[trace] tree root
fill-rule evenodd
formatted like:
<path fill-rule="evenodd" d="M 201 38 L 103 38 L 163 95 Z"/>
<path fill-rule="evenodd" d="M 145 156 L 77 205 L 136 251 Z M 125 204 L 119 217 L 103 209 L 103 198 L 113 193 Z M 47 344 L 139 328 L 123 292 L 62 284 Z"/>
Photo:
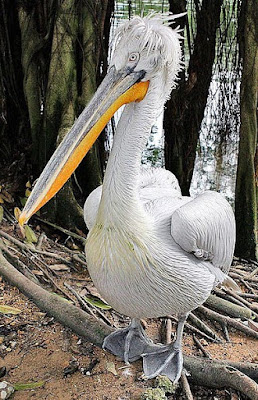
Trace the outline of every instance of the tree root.
<path fill-rule="evenodd" d="M 256 400 L 258 395 L 258 384 L 252 379 L 241 371 L 237 369 L 229 363 L 197 358 L 191 357 L 184 355 L 184 367 L 190 371 L 191 375 L 188 379 L 196 384 L 205 386 L 217 388 L 230 387 L 234 389 L 239 391 L 247 396 L 250 400 Z M 256 379 L 258 374 L 258 365 L 256 365 Z"/>
<path fill-rule="evenodd" d="M 24 276 L 18 271 L 6 260 L 1 251 L 0 252 L 0 274 L 11 284 L 19 289 L 23 294 L 29 298 L 43 311 L 52 316 L 63 325 L 70 328 L 77 334 L 83 337 L 88 341 L 100 346 L 101 346 L 105 337 L 113 331 L 109 326 L 103 323 L 96 318 L 88 314 L 84 311 L 62 299 L 62 298 L 50 293 Z"/>
<path fill-rule="evenodd" d="M 18 271 L 8 262 L 0 250 L 0 274 L 11 284 L 15 286 L 28 297 L 43 311 L 54 317 L 58 321 L 65 326 L 70 328 L 77 334 L 96 345 L 101 346 L 105 337 L 113 331 L 113 329 L 96 318 L 73 305 L 50 293 L 24 276 Z M 246 395 L 249 399 L 254 400 L 257 398 L 258 386 L 253 379 L 258 379 L 258 364 L 246 363 L 234 363 L 210 360 L 195 357 L 191 357 L 184 355 L 184 366 L 191 374 L 191 380 L 198 384 L 218 388 L 230 387 L 237 390 Z"/>
<path fill-rule="evenodd" d="M 246 307 L 251 309 L 254 313 L 255 311 L 255 316 L 257 319 L 258 315 L 257 316 L 258 309 L 258 305 L 252 303 L 242 298 L 236 293 L 229 289 L 225 288 L 223 288 L 223 291 L 237 300 L 243 303 Z"/>
<path fill-rule="evenodd" d="M 211 336 L 208 335 L 204 332 L 187 322 L 186 322 L 184 326 L 186 330 L 189 330 L 194 333 L 199 335 L 204 338 L 212 342 L 216 342 L 221 343 L 222 341 L 219 337 L 218 340 L 217 340 Z M 170 316 L 168 317 L 175 321 L 178 321 L 177 318 L 173 317 L 174 316 Z"/>
<path fill-rule="evenodd" d="M 204 304 L 216 310 L 221 311 L 232 317 L 244 319 L 250 319 L 254 316 L 252 310 L 248 309 L 249 308 L 242 307 L 226 300 L 218 297 L 214 295 L 210 295 L 209 297 Z"/>
<path fill-rule="evenodd" d="M 258 332 L 257 332 L 241 323 L 241 322 L 235 320 L 227 316 L 222 315 L 203 306 L 199 306 L 197 310 L 199 311 L 209 319 L 214 320 L 220 323 L 220 325 L 225 327 L 230 326 L 246 334 L 247 335 L 255 338 L 258 339 Z"/>

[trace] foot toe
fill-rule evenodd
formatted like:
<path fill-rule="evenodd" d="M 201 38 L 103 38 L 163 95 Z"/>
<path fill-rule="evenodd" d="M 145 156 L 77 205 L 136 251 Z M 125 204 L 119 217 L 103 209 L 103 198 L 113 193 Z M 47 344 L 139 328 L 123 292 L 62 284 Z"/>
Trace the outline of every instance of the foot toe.
<path fill-rule="evenodd" d="M 179 379 L 181 375 L 183 364 L 183 359 L 181 350 L 166 347 L 165 345 L 163 349 L 160 348 L 155 352 L 146 353 L 142 355 L 143 359 L 143 365 L 144 375 L 148 378 L 153 378 L 159 375 L 164 375 L 168 377 L 172 382 L 176 383 Z"/>

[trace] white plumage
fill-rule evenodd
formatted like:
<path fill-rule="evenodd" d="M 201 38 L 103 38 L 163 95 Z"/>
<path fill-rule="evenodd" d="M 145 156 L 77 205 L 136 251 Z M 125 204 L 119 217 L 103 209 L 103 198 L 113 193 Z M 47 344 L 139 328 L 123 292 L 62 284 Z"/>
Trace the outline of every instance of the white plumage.
<path fill-rule="evenodd" d="M 182 196 L 178 183 L 174 175 L 168 171 L 160 169 L 145 170 L 141 166 L 141 155 L 152 126 L 175 82 L 180 66 L 180 53 L 179 34 L 164 25 L 162 17 L 158 15 L 151 19 L 136 17 L 121 27 L 115 40 L 116 46 L 111 63 L 117 69 L 124 67 L 131 53 L 139 55 L 137 69 L 147 71 L 145 79 L 150 81 L 150 86 L 146 96 L 141 102 L 126 105 L 118 125 L 113 147 L 106 171 L 103 187 L 99 187 L 90 195 L 85 204 L 85 219 L 90 229 L 86 251 L 90 274 L 101 293 L 117 310 L 133 317 L 157 316 L 180 311 L 174 303 L 183 303 L 176 296 L 180 285 L 180 293 L 187 292 L 184 308 L 184 313 L 196 307 L 207 298 L 213 286 L 222 281 L 229 268 L 233 255 L 235 232 L 234 216 L 231 208 L 227 202 L 220 194 L 213 192 L 206 192 L 195 199 Z M 146 287 L 150 287 L 153 275 L 157 274 L 154 291 L 147 294 Z M 181 283 L 172 283 L 180 277 Z M 133 311 L 137 307 L 146 309 Z M 139 301 L 143 306 L 136 306 Z M 148 279 L 148 270 L 151 275 Z M 112 286 L 115 280 L 117 285 Z M 161 278 L 166 275 L 166 279 Z"/>
<path fill-rule="evenodd" d="M 142 356 L 146 376 L 153 377 L 160 373 L 168 376 L 173 380 L 178 380 L 182 370 L 181 341 L 184 320 L 189 312 L 204 302 L 214 287 L 225 279 L 232 260 L 235 240 L 235 224 L 233 212 L 226 200 L 218 193 L 207 191 L 194 199 L 182 196 L 177 180 L 173 174 L 163 169 L 142 169 L 141 164 L 141 154 L 147 140 L 152 124 L 161 111 L 168 96 L 175 83 L 177 74 L 180 69 L 180 38 L 178 33 L 163 25 L 162 17 L 156 16 L 150 19 L 137 17 L 123 25 L 116 38 L 111 66 L 118 70 L 124 68 L 130 61 L 131 54 L 138 58 L 135 69 L 147 71 L 144 80 L 149 80 L 149 88 L 144 100 L 126 105 L 119 122 L 102 187 L 97 188 L 89 197 L 85 204 L 85 221 L 90 230 L 86 246 L 86 254 L 89 271 L 94 283 L 101 294 L 114 309 L 133 318 L 132 326 L 112 335 L 105 340 L 104 347 L 128 361 Z M 179 323 L 177 341 L 171 347 L 151 345 L 136 320 L 142 318 L 164 316 L 174 314 L 179 316 Z"/>
<path fill-rule="evenodd" d="M 120 28 L 116 37 L 112 60 L 107 75 L 90 102 L 85 108 L 49 161 L 37 182 L 19 218 L 21 226 L 61 188 L 92 145 L 107 122 L 121 105 L 126 104 L 119 121 L 103 184 L 90 195 L 85 204 L 85 220 L 89 229 L 86 245 L 86 254 L 88 269 L 94 283 L 101 294 L 112 307 L 121 313 L 133 317 L 129 327 L 117 331 L 105 338 L 102 346 L 128 362 L 143 357 L 144 374 L 149 378 L 164 374 L 176 382 L 181 374 L 183 362 L 181 344 L 184 323 L 189 312 L 204 302 L 214 287 L 225 280 L 232 259 L 235 240 L 235 224 L 232 209 L 220 193 L 206 192 L 194 199 L 182 196 L 178 183 L 174 175 L 167 171 L 155 169 L 145 170 L 141 167 L 141 155 L 153 124 L 160 113 L 175 83 L 181 64 L 180 36 L 178 30 L 169 29 L 162 15 L 155 15 L 150 18 L 135 17 Z M 179 316 L 176 341 L 166 346 L 152 344 L 145 334 L 140 323 L 140 318 L 165 316 L 173 314 Z M 170 15 L 169 20 L 176 18 Z"/>

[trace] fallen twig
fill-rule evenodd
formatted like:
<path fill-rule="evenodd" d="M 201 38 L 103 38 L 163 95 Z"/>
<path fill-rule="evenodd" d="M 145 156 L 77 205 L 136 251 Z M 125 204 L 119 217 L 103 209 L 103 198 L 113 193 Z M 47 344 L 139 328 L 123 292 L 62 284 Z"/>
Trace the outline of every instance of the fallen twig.
<path fill-rule="evenodd" d="M 171 338 L 172 324 L 171 319 L 169 318 L 167 318 L 166 323 L 166 344 L 170 344 L 172 340 Z"/>
<path fill-rule="evenodd" d="M 83 237 L 71 231 L 61 227 L 55 224 L 45 220 L 35 215 L 34 214 L 34 218 L 40 222 L 52 227 L 53 228 L 58 230 L 61 232 L 62 232 L 68 236 L 72 237 L 75 239 L 79 241 L 84 245 L 85 245 L 86 241 L 87 240 Z"/>
<path fill-rule="evenodd" d="M 256 267 L 248 276 L 248 278 L 252 278 L 253 277 L 257 274 L 258 274 L 258 267 Z"/>
<path fill-rule="evenodd" d="M 4 237 L 11 241 L 23 250 L 25 250 L 31 255 L 30 259 L 31 261 L 33 256 L 34 257 L 33 262 L 42 272 L 47 278 L 50 282 L 53 287 L 59 292 L 66 297 L 67 297 L 72 301 L 74 300 L 73 299 L 63 291 L 63 289 L 55 282 L 51 276 L 46 270 L 42 268 L 40 264 L 35 261 L 35 257 L 32 252 L 31 248 L 28 248 L 25 244 L 21 242 L 9 235 L 4 232 L 0 231 L 0 234 Z M 29 271 L 27 267 L 22 265 L 22 261 L 18 260 L 18 265 L 20 265 L 26 271 L 25 275 L 30 279 L 32 279 L 35 283 L 35 278 L 33 274 Z M 2 243 L 0 247 L 1 250 L 9 254 L 9 257 L 13 257 L 5 245 L 1 242 Z M 44 266 L 48 269 L 49 267 L 46 263 L 39 259 L 37 259 L 41 262 L 42 262 Z M 42 253 L 43 252 L 36 250 L 37 254 L 38 252 Z M 14 263 L 17 265 L 17 264 L 13 258 Z"/>
<path fill-rule="evenodd" d="M 238 279 L 243 278 L 247 281 L 254 282 L 254 283 L 258 283 L 258 278 L 251 277 L 251 279 L 248 275 L 242 276 L 244 275 L 239 275 L 235 273 L 229 273 L 229 274 L 232 278 L 240 280 Z"/>
<path fill-rule="evenodd" d="M 191 390 L 186 374 L 184 370 L 183 370 L 181 375 L 181 379 L 183 392 L 185 394 L 185 398 L 188 400 L 194 400 L 193 397 Z"/>
<path fill-rule="evenodd" d="M 38 267 L 50 282 L 53 288 L 63 295 L 64 297 L 69 299 L 69 300 L 73 302 L 73 298 L 66 293 L 54 280 L 46 269 L 42 268 L 41 265 L 34 260 L 33 259 L 34 264 Z"/>
<path fill-rule="evenodd" d="M 91 308 L 88 305 L 83 299 L 77 292 L 75 289 L 73 289 L 70 285 L 65 282 L 64 281 L 64 286 L 68 288 L 73 294 L 77 299 L 83 308 L 84 309 L 88 312 L 95 317 L 95 315 Z M 111 326 L 111 324 L 107 317 L 96 307 L 93 306 L 96 311 L 99 315 L 107 324 Z"/>
<path fill-rule="evenodd" d="M 243 285 L 244 286 L 253 294 L 255 294 L 255 291 L 251 285 L 250 287 L 250 284 L 243 279 L 241 277 L 239 280 Z M 240 295 L 242 295 L 241 293 Z M 258 299 L 258 296 L 257 297 Z"/>
<path fill-rule="evenodd" d="M 188 319 L 199 329 L 203 332 L 207 334 L 209 336 L 213 338 L 218 342 L 221 342 L 221 340 L 215 332 L 202 321 L 194 314 L 192 313 L 193 312 L 189 313 Z"/>
<path fill-rule="evenodd" d="M 59 255 L 55 253 L 43 251 L 38 249 L 31 246 L 30 247 L 26 244 L 17 239 L 12 236 L 1 230 L 0 231 L 0 236 L 1 236 L 15 244 L 18 247 L 24 251 L 29 252 L 35 253 L 47 256 L 48 257 L 54 258 L 66 264 L 71 265 L 71 261 L 69 261 Z"/>
<path fill-rule="evenodd" d="M 46 236 L 44 232 L 42 232 L 39 237 L 36 245 L 37 250 L 41 250 L 42 245 L 43 241 L 46 237 Z"/>
<path fill-rule="evenodd" d="M 38 284 L 39 284 L 39 282 L 37 278 L 24 263 L 20 260 L 18 256 L 12 254 L 10 250 L 4 243 L 2 239 L 0 239 L 0 250 L 2 250 L 9 261 L 10 262 L 21 272 L 29 279 L 33 281 Z"/>
<path fill-rule="evenodd" d="M 252 293 L 240 293 L 239 295 L 242 297 L 246 298 L 250 298 L 256 300 L 258 300 L 258 294 Z"/>
<path fill-rule="evenodd" d="M 166 343 L 168 344 L 172 342 L 172 323 L 170 318 L 168 317 L 166 318 L 161 318 L 160 333 L 160 342 L 162 343 Z"/>
<path fill-rule="evenodd" d="M 195 343 L 198 348 L 199 349 L 200 349 L 204 356 L 208 358 L 209 359 L 211 359 L 212 358 L 210 354 L 208 354 L 210 353 L 206 351 L 204 347 L 199 340 L 195 335 L 193 335 L 193 339 Z"/>

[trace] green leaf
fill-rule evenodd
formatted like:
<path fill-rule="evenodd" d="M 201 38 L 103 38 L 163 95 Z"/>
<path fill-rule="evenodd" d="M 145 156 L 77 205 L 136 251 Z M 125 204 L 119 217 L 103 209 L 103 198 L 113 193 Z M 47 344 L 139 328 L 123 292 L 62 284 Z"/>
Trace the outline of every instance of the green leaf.
<path fill-rule="evenodd" d="M 0 224 L 2 222 L 4 213 L 4 210 L 2 206 L 0 206 Z"/>
<path fill-rule="evenodd" d="M 97 307 L 104 310 L 110 310 L 112 307 L 109 305 L 103 302 L 103 301 L 96 297 L 90 297 L 84 296 L 83 298 L 85 301 L 93 306 Z"/>
<path fill-rule="evenodd" d="M 23 390 L 34 389 L 42 387 L 45 383 L 45 381 L 38 381 L 38 382 L 20 383 L 13 384 L 14 389 L 17 391 Z"/>
<path fill-rule="evenodd" d="M 15 207 L 14 210 L 14 215 L 17 221 L 19 221 L 19 218 L 21 214 L 21 210 L 17 207 Z"/>
<path fill-rule="evenodd" d="M 25 197 L 20 197 L 19 199 L 22 206 L 24 207 L 26 203 L 26 201 L 29 199 Z"/>
<path fill-rule="evenodd" d="M 10 306 L 4 305 L 0 305 L 0 313 L 7 314 L 11 314 L 15 315 L 20 313 L 22 312 L 21 310 Z"/>
<path fill-rule="evenodd" d="M 37 243 L 37 238 L 33 230 L 27 225 L 24 226 L 24 227 L 26 239 L 28 243 Z"/>
<path fill-rule="evenodd" d="M 25 192 L 25 197 L 28 198 L 30 196 L 31 192 L 31 190 L 27 188 Z"/>

